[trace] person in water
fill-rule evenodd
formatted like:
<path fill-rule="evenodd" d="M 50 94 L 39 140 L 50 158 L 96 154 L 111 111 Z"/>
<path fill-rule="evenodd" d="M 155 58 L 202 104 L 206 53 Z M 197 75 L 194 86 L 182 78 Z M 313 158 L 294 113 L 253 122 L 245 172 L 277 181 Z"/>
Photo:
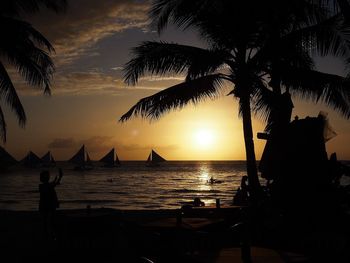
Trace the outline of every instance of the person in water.
<path fill-rule="evenodd" d="M 40 195 L 39 206 L 39 211 L 42 216 L 43 220 L 45 239 L 55 239 L 54 228 L 54 224 L 55 210 L 59 207 L 59 203 L 56 192 L 55 187 L 60 184 L 61 179 L 63 175 L 62 169 L 59 167 L 59 173 L 51 183 L 50 180 L 50 175 L 49 171 L 45 170 L 40 173 L 40 178 L 41 184 L 39 184 L 39 191 Z"/>
<path fill-rule="evenodd" d="M 193 205 L 195 207 L 205 206 L 205 203 L 202 201 L 201 200 L 199 197 L 195 197 L 197 198 L 194 198 Z"/>

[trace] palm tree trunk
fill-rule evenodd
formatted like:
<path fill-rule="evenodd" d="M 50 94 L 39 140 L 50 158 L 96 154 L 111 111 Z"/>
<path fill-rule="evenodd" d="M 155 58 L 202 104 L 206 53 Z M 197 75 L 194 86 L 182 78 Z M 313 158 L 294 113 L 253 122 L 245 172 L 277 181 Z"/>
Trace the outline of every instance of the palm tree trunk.
<path fill-rule="evenodd" d="M 256 163 L 256 159 L 254 147 L 253 133 L 251 116 L 250 99 L 249 94 L 243 95 L 240 99 L 241 107 L 242 111 L 243 125 L 243 129 L 244 137 L 246 152 L 246 160 L 248 180 L 249 184 L 251 197 L 254 205 L 258 199 L 260 191 L 260 181 L 259 183 L 257 168 Z"/>
<path fill-rule="evenodd" d="M 259 197 L 261 188 L 258 176 L 255 153 L 253 137 L 253 132 L 251 116 L 250 98 L 251 92 L 249 87 L 250 81 L 246 61 L 246 55 L 247 47 L 246 43 L 242 42 L 240 47 L 238 48 L 236 56 L 236 60 L 238 63 L 238 69 L 236 72 L 236 87 L 237 96 L 240 100 L 240 105 L 242 113 L 243 125 L 243 131 L 246 153 L 246 161 L 248 181 L 250 191 L 249 191 L 253 207 L 256 205 Z"/>

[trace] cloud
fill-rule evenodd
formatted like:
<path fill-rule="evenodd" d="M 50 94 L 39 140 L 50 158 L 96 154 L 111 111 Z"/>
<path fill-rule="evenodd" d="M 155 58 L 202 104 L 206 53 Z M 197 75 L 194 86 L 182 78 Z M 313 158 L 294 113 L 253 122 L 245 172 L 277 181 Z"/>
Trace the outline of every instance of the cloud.
<path fill-rule="evenodd" d="M 112 136 L 95 136 L 84 139 L 64 138 L 56 138 L 51 141 L 47 146 L 51 149 L 70 149 L 75 148 L 77 149 L 83 145 L 87 146 L 86 147 L 86 150 L 90 153 L 101 153 L 99 152 L 110 150 L 116 143 L 113 138 Z"/>
<path fill-rule="evenodd" d="M 156 82 L 163 81 L 161 82 L 167 81 L 172 82 L 176 81 L 177 82 L 181 82 L 185 80 L 185 76 L 167 76 L 163 77 L 155 76 L 145 76 L 140 78 L 140 81 Z"/>
<path fill-rule="evenodd" d="M 86 150 L 90 153 L 98 153 L 110 150 L 113 146 L 115 143 L 112 136 L 94 136 L 86 139 L 80 140 L 78 142 L 79 145 L 83 145 L 84 144 L 86 146 Z"/>
<path fill-rule="evenodd" d="M 82 95 L 107 94 L 118 95 L 123 94 L 129 90 L 124 88 L 127 86 L 123 82 L 121 78 L 101 72 L 92 70 L 87 72 L 79 71 L 66 73 L 60 72 L 56 73 L 52 82 L 51 89 L 53 95 Z M 17 92 L 22 96 L 34 96 L 38 95 L 43 94 L 43 90 L 34 87 L 30 87 L 18 74 L 12 73 L 12 80 L 15 85 Z"/>
<path fill-rule="evenodd" d="M 181 82 L 182 78 L 171 77 L 163 79 L 164 78 L 144 78 L 139 82 L 137 86 L 128 86 L 120 76 L 116 76 L 110 73 L 101 72 L 99 69 L 92 69 L 88 71 L 58 72 L 56 73 L 52 82 L 52 95 L 84 95 L 105 94 L 109 94 L 117 96 L 128 94 L 137 90 L 152 90 L 159 91 L 165 88 L 172 86 Z M 11 76 L 18 92 L 22 95 L 39 95 L 43 93 L 43 90 L 31 87 L 16 73 L 12 72 Z"/>
<path fill-rule="evenodd" d="M 112 0 L 71 0 L 66 13 L 57 15 L 50 12 L 43 12 L 38 15 L 29 18 L 30 22 L 52 42 L 56 50 L 55 60 L 57 65 L 67 64 L 75 60 L 85 54 L 100 40 L 112 34 L 133 28 L 137 28 L 144 29 L 147 25 L 147 13 L 149 6 L 148 1 Z M 99 53 L 91 53 L 96 56 Z"/>
<path fill-rule="evenodd" d="M 123 82 L 122 75 L 124 57 L 117 57 L 118 51 L 110 47 L 111 43 L 101 51 L 98 42 L 105 38 L 122 32 L 128 29 L 137 28 L 147 32 L 148 19 L 147 15 L 150 5 L 149 1 L 131 0 L 70 0 L 66 13 L 56 14 L 47 10 L 27 19 L 54 45 L 57 54 L 53 55 L 57 71 L 54 75 L 52 83 L 52 94 L 79 95 L 110 94 L 119 96 L 120 95 L 129 94 L 135 90 L 153 90 L 158 91 L 176 84 L 183 80 L 185 76 L 175 77 L 171 76 L 157 77 L 142 77 L 137 85 L 131 89 L 125 89 L 128 85 Z M 14 72 L 11 76 L 20 95 L 37 95 L 42 94 L 42 90 L 31 88 Z M 117 61 L 114 65 L 108 64 L 105 50 L 110 50 Z M 119 44 L 116 42 L 113 46 Z"/>
<path fill-rule="evenodd" d="M 123 68 L 125 67 L 118 66 L 116 67 L 111 68 L 111 69 L 116 71 L 121 70 L 125 69 Z"/>
<path fill-rule="evenodd" d="M 76 145 L 76 143 L 74 139 L 72 138 L 56 138 L 55 140 L 54 138 L 52 142 L 48 144 L 48 147 L 51 149 L 63 149 L 70 148 Z"/>
<path fill-rule="evenodd" d="M 148 150 L 156 148 L 157 150 L 162 151 L 173 151 L 178 149 L 180 147 L 177 145 L 167 145 L 159 146 L 155 147 L 154 145 L 148 145 L 130 144 L 126 144 L 118 146 L 120 149 L 126 151 L 133 151 Z"/>

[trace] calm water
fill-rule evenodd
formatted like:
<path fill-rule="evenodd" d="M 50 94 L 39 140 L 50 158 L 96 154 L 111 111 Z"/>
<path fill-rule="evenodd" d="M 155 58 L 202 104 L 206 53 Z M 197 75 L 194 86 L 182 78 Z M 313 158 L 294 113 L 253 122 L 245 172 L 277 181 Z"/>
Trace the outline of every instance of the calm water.
<path fill-rule="evenodd" d="M 92 208 L 107 207 L 121 209 L 147 209 L 170 208 L 179 208 L 182 202 L 191 201 L 195 197 L 200 197 L 207 205 L 214 204 L 216 198 L 220 198 L 223 204 L 231 202 L 234 193 L 240 183 L 240 178 L 246 174 L 244 162 L 236 161 L 220 162 L 216 161 L 176 162 L 167 162 L 156 168 L 145 167 L 144 162 L 123 162 L 121 167 L 115 168 L 95 168 L 94 170 L 81 172 L 75 171 L 69 165 L 62 163 L 58 165 L 63 168 L 64 174 L 61 184 L 56 187 L 61 209 L 84 208 L 90 204 Z M 37 209 L 39 196 L 38 189 L 40 169 L 13 168 L 11 171 L 0 175 L 0 209 L 23 210 L 33 210 Z M 218 184 L 208 184 L 207 181 L 211 176 L 223 182 Z M 57 169 L 51 169 L 51 180 L 57 173 Z"/>

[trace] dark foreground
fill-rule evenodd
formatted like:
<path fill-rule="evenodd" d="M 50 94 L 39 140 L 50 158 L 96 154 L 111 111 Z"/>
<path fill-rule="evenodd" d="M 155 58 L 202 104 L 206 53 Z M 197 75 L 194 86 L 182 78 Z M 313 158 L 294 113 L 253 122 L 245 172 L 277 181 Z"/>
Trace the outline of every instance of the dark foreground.
<path fill-rule="evenodd" d="M 253 214 L 243 207 L 224 207 L 219 209 L 206 207 L 189 209 L 185 211 L 177 210 L 135 210 L 124 211 L 108 209 L 78 210 L 58 211 L 56 216 L 55 239 L 51 239 L 44 236 L 42 221 L 39 212 L 26 212 L 0 211 L 0 245 L 2 262 L 149 262 L 148 259 L 155 262 L 242 262 L 242 252 L 249 263 L 249 253 L 252 257 L 252 262 L 350 262 L 349 235 L 337 226 L 326 225 L 325 222 L 304 228 L 289 222 L 274 221 L 269 218 L 254 218 Z M 259 226 L 251 221 L 261 222 Z"/>

